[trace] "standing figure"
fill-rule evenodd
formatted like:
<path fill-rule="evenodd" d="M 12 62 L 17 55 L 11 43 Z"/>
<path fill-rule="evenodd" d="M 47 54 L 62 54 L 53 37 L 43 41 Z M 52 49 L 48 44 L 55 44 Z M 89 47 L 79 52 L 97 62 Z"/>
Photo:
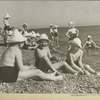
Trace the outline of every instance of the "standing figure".
<path fill-rule="evenodd" d="M 91 36 L 89 35 L 88 34 L 87 39 L 83 45 L 83 50 L 86 46 L 86 53 L 89 54 L 91 54 L 89 53 L 99 48 L 94 41 L 93 41 Z"/>
<path fill-rule="evenodd" d="M 53 24 L 50 24 L 50 35 L 51 45 L 55 44 L 54 43 L 54 35 L 53 28 Z"/>
<path fill-rule="evenodd" d="M 23 23 L 23 31 L 22 35 L 26 34 L 24 33 L 27 32 L 28 28 L 28 24 L 27 23 Z"/>
<path fill-rule="evenodd" d="M 58 27 L 59 26 L 55 25 L 54 30 L 54 42 L 55 46 L 59 47 L 58 42 Z"/>
<path fill-rule="evenodd" d="M 9 16 L 11 15 L 7 14 L 3 17 L 4 29 L 5 34 L 4 37 L 4 44 L 6 44 L 7 38 L 8 33 L 9 35 L 9 31 L 13 30 L 14 28 L 12 25 L 11 27 L 8 21 L 8 19 L 11 17 Z"/>
<path fill-rule="evenodd" d="M 66 34 L 66 35 L 69 39 L 69 41 L 74 39 L 74 38 L 78 37 L 79 33 L 79 32 L 74 26 L 74 22 L 72 21 L 71 20 L 68 24 L 69 28 Z M 69 46 L 68 44 L 68 50 L 72 49 L 71 48 L 70 44 Z"/>

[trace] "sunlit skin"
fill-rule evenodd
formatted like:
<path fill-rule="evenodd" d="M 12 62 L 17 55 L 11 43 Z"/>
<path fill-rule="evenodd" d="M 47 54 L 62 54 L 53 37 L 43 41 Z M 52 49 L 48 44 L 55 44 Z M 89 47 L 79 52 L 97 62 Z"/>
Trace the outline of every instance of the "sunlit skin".
<path fill-rule="evenodd" d="M 76 44 L 72 43 L 70 44 L 71 46 L 71 50 L 74 54 L 75 53 L 79 50 L 79 48 Z"/>
<path fill-rule="evenodd" d="M 39 45 L 41 49 L 47 46 L 48 45 L 48 41 L 46 40 L 40 40 L 39 43 Z"/>

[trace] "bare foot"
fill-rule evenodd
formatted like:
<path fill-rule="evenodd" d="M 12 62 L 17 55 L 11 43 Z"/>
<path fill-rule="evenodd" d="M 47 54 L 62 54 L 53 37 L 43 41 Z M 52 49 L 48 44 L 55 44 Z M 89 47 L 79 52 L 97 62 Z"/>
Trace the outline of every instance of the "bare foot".
<path fill-rule="evenodd" d="M 56 76 L 56 72 L 54 72 L 47 75 L 53 76 Z"/>
<path fill-rule="evenodd" d="M 57 76 L 54 77 L 56 77 L 55 81 L 62 80 L 63 80 L 63 76 L 61 75 Z"/>

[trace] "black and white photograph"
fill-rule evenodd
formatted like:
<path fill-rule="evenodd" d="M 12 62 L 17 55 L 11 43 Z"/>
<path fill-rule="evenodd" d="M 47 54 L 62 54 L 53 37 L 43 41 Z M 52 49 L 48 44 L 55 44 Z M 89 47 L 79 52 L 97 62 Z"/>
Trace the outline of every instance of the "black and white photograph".
<path fill-rule="evenodd" d="M 100 5 L 100 1 L 74 1 L 76 0 L 68 1 L 23 1 L 25 0 L 19 1 L 0 1 L 0 94 L 77 94 L 100 94 L 100 9 L 99 11 Z M 57 100 L 59 99 L 54 99 Z"/>

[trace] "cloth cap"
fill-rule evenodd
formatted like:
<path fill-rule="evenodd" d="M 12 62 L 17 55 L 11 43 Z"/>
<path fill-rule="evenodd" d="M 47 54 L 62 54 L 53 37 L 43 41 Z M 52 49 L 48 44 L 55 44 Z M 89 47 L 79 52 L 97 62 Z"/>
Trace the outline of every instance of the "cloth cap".
<path fill-rule="evenodd" d="M 88 38 L 92 38 L 89 34 L 87 37 Z"/>
<path fill-rule="evenodd" d="M 55 28 L 59 27 L 57 26 L 59 25 L 55 25 Z"/>
<path fill-rule="evenodd" d="M 45 40 L 49 41 L 48 36 L 44 33 L 42 34 L 38 37 L 37 43 L 38 42 L 41 40 Z"/>
<path fill-rule="evenodd" d="M 7 43 L 14 43 L 23 42 L 27 40 L 27 38 L 26 38 L 16 29 L 15 29 L 12 35 L 7 39 Z"/>
<path fill-rule="evenodd" d="M 78 38 L 75 38 L 68 43 L 71 43 L 75 44 L 82 49 L 81 42 L 82 41 Z"/>
<path fill-rule="evenodd" d="M 9 18 L 11 16 L 8 14 L 6 14 L 4 18 Z"/>
<path fill-rule="evenodd" d="M 28 26 L 28 24 L 27 23 L 23 23 L 23 26 Z"/>
<path fill-rule="evenodd" d="M 74 21 L 70 21 L 68 24 L 70 28 L 71 27 L 74 25 Z"/>

